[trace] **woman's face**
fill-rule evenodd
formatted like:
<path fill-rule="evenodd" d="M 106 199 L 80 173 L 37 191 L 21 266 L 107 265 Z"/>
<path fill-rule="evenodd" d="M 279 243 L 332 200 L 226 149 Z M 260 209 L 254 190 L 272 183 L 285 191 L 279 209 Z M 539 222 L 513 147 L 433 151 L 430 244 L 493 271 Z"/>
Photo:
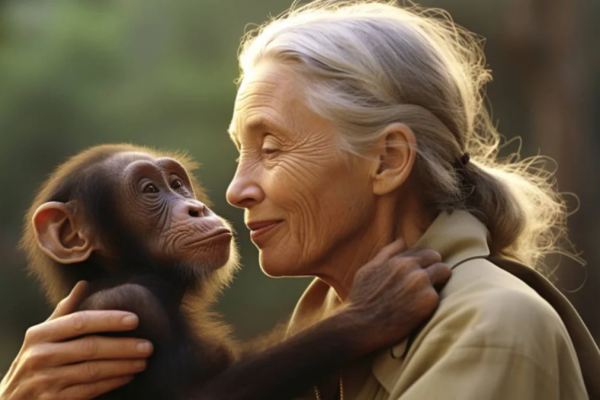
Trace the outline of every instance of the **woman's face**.
<path fill-rule="evenodd" d="M 227 191 L 227 199 L 233 206 L 245 208 L 245 221 L 251 231 L 251 238 L 260 251 L 260 260 L 263 270 L 271 276 L 318 275 L 320 267 L 329 261 L 367 230 L 374 211 L 375 197 L 372 191 L 371 175 L 373 163 L 365 159 L 342 153 L 339 149 L 340 136 L 332 123 L 313 112 L 307 107 L 303 98 L 302 82 L 290 67 L 272 62 L 263 62 L 243 80 L 237 96 L 231 129 L 233 138 L 239 151 L 239 161 L 235 176 Z"/>

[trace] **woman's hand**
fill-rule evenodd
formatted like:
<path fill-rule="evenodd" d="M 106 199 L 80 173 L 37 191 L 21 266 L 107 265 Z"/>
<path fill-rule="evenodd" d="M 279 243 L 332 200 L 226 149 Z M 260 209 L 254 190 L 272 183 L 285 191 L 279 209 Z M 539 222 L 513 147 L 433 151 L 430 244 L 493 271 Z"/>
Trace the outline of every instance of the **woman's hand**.
<path fill-rule="evenodd" d="M 422 324 L 438 306 L 439 296 L 435 288 L 443 286 L 451 276 L 451 271 L 441 260 L 440 254 L 431 250 L 411 250 L 397 254 L 405 248 L 402 240 L 397 240 L 382 249 L 374 259 L 360 269 L 356 275 L 348 300 L 349 306 L 342 311 L 349 314 L 361 333 L 361 346 L 365 345 L 364 354 L 401 342 L 409 333 Z"/>
<path fill-rule="evenodd" d="M 79 282 L 68 297 L 60 302 L 48 320 L 27 330 L 22 348 L 0 384 L 0 400 L 51 399 L 91 399 L 126 384 L 133 379 L 133 375 L 145 369 L 146 359 L 152 352 L 152 345 L 147 341 L 130 338 L 116 338 L 100 336 L 81 336 L 102 332 L 134 330 L 138 323 L 137 315 L 121 311 L 83 311 L 74 313 L 86 290 L 86 282 Z"/>

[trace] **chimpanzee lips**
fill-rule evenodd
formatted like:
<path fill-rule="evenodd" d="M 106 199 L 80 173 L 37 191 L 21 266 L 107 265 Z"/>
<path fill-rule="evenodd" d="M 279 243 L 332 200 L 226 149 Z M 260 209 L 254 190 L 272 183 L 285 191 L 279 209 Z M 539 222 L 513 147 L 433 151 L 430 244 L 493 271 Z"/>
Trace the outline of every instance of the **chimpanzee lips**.
<path fill-rule="evenodd" d="M 232 238 L 232 234 L 230 230 L 226 228 L 219 228 L 212 231 L 207 234 L 195 239 L 191 240 L 184 245 L 189 246 L 196 246 L 209 243 L 215 241 L 225 241 L 229 242 Z"/>

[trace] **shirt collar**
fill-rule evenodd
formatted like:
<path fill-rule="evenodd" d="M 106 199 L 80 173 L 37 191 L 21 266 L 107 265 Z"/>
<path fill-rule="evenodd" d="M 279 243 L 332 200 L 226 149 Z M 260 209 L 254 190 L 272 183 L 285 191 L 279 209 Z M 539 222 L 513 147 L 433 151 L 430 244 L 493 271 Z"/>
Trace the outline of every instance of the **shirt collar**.
<path fill-rule="evenodd" d="M 440 253 L 443 262 L 452 268 L 465 261 L 473 258 L 488 257 L 490 253 L 487 241 L 489 234 L 484 224 L 467 211 L 455 211 L 451 213 L 443 212 L 438 216 L 419 240 L 414 247 L 420 249 L 431 249 Z M 391 392 L 398 379 L 408 342 L 407 339 L 390 349 L 383 350 L 375 359 L 372 366 L 373 375 L 387 391 Z"/>
<path fill-rule="evenodd" d="M 487 257 L 490 253 L 487 242 L 489 234 L 485 225 L 474 216 L 466 211 L 455 211 L 451 213 L 443 212 L 438 216 L 418 241 L 414 247 L 420 249 L 431 249 L 440 253 L 442 257 L 443 262 L 451 268 L 468 259 L 478 257 Z"/>

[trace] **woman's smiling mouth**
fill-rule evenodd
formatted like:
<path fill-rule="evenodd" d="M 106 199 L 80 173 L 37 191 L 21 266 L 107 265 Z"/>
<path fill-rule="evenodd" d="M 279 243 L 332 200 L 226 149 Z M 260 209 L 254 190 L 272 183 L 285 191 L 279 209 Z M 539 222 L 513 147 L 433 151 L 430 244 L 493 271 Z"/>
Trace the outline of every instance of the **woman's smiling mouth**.
<path fill-rule="evenodd" d="M 279 226 L 282 220 L 271 220 L 269 221 L 256 221 L 248 222 L 247 226 L 251 231 L 251 240 L 256 243 L 257 238 L 264 238 L 266 234 L 273 231 L 275 227 Z"/>

